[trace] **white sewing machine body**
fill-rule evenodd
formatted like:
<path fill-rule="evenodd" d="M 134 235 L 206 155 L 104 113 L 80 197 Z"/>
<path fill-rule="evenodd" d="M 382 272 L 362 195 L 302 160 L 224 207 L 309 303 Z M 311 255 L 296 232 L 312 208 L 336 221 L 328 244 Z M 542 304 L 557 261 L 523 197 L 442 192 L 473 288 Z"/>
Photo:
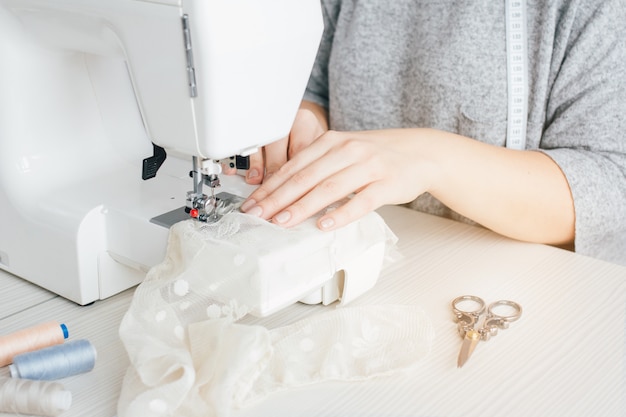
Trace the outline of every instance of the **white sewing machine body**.
<path fill-rule="evenodd" d="M 147 270 L 164 258 L 168 229 L 149 220 L 185 205 L 185 194 L 192 186 L 189 176 L 191 156 L 215 160 L 236 155 L 244 155 L 288 134 L 310 72 L 323 26 L 319 0 L 0 0 L 0 267 L 82 305 L 107 297 L 141 282 Z M 153 153 L 152 142 L 168 150 L 168 158 L 156 177 L 146 181 L 141 178 L 142 160 Z M 222 177 L 224 190 L 245 197 L 252 191 L 240 178 Z"/>

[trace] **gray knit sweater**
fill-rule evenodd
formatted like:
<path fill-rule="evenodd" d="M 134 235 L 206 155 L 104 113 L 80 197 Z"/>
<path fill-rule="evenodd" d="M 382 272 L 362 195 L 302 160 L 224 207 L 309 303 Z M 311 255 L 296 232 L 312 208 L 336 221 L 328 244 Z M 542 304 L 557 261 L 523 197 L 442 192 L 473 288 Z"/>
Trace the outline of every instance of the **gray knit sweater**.
<path fill-rule="evenodd" d="M 407 127 L 429 127 L 453 132 L 502 147 L 506 140 L 507 112 L 507 86 L 504 0 L 466 1 L 442 0 L 322 0 L 325 19 L 325 32 L 305 98 L 329 108 L 331 129 L 353 130 Z M 626 0 L 528 0 L 529 104 L 526 148 L 543 150 L 559 165 L 568 180 L 575 203 L 576 225 L 575 249 L 579 253 L 626 264 Z M 411 204 L 415 209 L 467 221 L 426 193 Z"/>

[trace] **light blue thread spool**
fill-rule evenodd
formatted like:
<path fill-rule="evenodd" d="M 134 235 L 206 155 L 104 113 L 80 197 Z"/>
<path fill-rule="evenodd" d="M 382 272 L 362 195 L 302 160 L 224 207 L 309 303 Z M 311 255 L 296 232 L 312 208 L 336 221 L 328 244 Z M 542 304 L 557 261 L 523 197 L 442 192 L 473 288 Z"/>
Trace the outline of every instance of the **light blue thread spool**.
<path fill-rule="evenodd" d="M 61 345 L 56 345 L 36 351 L 22 354 L 15 356 L 12 363 L 9 367 L 12 378 L 22 378 L 34 380 L 54 380 L 63 378 L 74 375 L 91 371 L 95 365 L 97 353 L 93 345 L 87 339 L 68 342 Z"/>

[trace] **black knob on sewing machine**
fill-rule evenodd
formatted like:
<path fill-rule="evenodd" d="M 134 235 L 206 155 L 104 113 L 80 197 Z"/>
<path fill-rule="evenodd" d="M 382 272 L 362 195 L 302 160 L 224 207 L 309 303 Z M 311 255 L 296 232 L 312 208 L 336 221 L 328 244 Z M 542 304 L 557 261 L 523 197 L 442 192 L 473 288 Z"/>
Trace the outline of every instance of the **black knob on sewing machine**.
<path fill-rule="evenodd" d="M 235 157 L 236 163 L 235 161 L 236 167 L 236 169 L 241 169 L 245 170 L 249 169 L 250 164 L 249 161 L 249 156 L 239 156 L 239 155 Z"/>
<path fill-rule="evenodd" d="M 229 167 L 233 168 L 245 170 L 249 169 L 250 164 L 249 163 L 249 156 L 242 156 L 238 155 L 230 158 Z"/>

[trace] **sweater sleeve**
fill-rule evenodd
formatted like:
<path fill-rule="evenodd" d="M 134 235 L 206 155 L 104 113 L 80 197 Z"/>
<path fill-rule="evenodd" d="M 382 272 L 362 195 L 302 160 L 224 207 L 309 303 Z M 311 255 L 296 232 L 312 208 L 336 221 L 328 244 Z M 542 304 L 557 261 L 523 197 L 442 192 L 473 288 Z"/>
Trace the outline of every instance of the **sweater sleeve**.
<path fill-rule="evenodd" d="M 567 179 L 573 197 L 576 217 L 575 232 L 575 248 L 577 252 L 626 265 L 626 23 L 626 10 L 621 0 L 597 1 L 572 1 L 556 34 L 552 66 L 553 81 L 547 109 L 546 121 L 540 148 L 558 164 Z"/>
<path fill-rule="evenodd" d="M 320 105 L 327 109 L 329 108 L 329 88 L 328 65 L 331 53 L 334 36 L 335 24 L 340 8 L 340 1 L 328 0 L 330 1 L 321 0 L 324 24 L 324 29 L 319 48 L 307 87 L 304 94 L 304 99 Z"/>

